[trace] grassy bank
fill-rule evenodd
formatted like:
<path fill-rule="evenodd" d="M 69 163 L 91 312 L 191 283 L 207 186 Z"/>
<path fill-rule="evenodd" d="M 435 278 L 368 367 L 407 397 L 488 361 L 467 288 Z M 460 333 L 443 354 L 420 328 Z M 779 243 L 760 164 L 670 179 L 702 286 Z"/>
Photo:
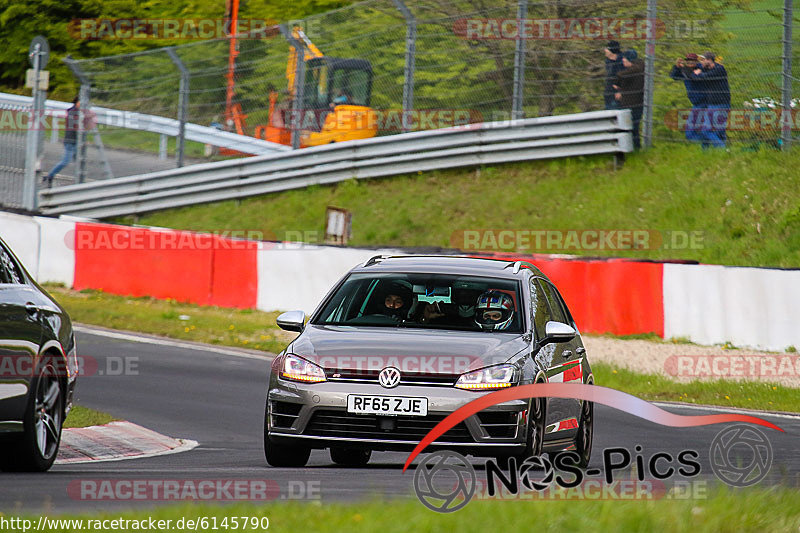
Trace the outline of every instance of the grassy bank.
<path fill-rule="evenodd" d="M 614 171 L 610 157 L 592 157 L 513 164 L 477 169 L 464 169 L 341 183 L 251 198 L 168 210 L 141 217 L 139 223 L 200 231 L 251 230 L 279 238 L 319 240 L 324 233 L 325 208 L 330 204 L 353 212 L 351 245 L 464 247 L 463 230 L 645 230 L 653 232 L 647 250 L 614 250 L 578 249 L 570 245 L 524 244 L 493 248 L 500 251 L 545 252 L 632 257 L 644 259 L 686 259 L 719 264 L 787 267 L 800 267 L 800 192 L 796 180 L 796 169 L 800 164 L 800 150 L 786 154 L 772 151 L 747 152 L 735 147 L 729 151 L 703 151 L 698 147 L 661 145 L 645 153 L 632 155 L 620 170 Z M 684 236 L 694 233 L 698 237 L 686 246 Z M 132 223 L 131 217 L 118 220 Z"/>
<path fill-rule="evenodd" d="M 82 515 L 85 527 L 87 520 L 153 518 L 157 520 L 171 520 L 173 526 L 180 520 L 205 520 L 204 530 L 214 529 L 227 517 L 227 524 L 231 525 L 231 517 L 237 517 L 240 526 L 246 516 L 257 524 L 263 516 L 269 519 L 269 531 L 357 532 L 440 532 L 477 532 L 496 531 L 499 523 L 507 530 L 531 531 L 533 522 L 537 531 L 629 531 L 633 532 L 662 531 L 668 523 L 669 530 L 676 533 L 726 532 L 795 532 L 800 524 L 800 502 L 794 489 L 769 489 L 751 488 L 735 492 L 723 489 L 713 491 L 704 499 L 671 499 L 640 501 L 598 500 L 522 501 L 514 502 L 474 501 L 459 511 L 448 514 L 437 513 L 427 509 L 415 499 L 314 505 L 297 502 L 264 505 L 246 504 L 219 506 L 200 504 L 164 506 L 144 511 Z M 74 522 L 51 531 L 76 531 L 81 528 Z M 34 526 L 39 517 L 31 516 Z"/>
<path fill-rule="evenodd" d="M 247 309 L 237 309 L 194 305 L 145 297 L 139 298 L 114 295 L 94 290 L 75 291 L 48 285 L 47 290 L 67 309 L 73 321 L 116 329 L 146 333 L 178 339 L 259 350 L 276 353 L 283 349 L 294 336 L 276 328 L 275 319 L 279 313 L 268 313 Z"/>
<path fill-rule="evenodd" d="M 103 425 L 115 420 L 117 420 L 109 414 L 78 405 L 73 406 L 64 422 L 63 428 L 78 428 L 99 425 Z"/>

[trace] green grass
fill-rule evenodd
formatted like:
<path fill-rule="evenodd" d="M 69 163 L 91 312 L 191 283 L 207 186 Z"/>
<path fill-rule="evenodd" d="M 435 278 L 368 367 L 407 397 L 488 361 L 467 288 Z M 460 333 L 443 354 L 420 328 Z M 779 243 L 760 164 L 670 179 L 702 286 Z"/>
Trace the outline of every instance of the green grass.
<path fill-rule="evenodd" d="M 178 339 L 259 350 L 275 353 L 283 349 L 295 335 L 279 330 L 274 322 L 279 313 L 267 313 L 254 310 L 201 306 L 177 302 L 173 300 L 160 300 L 146 297 L 138 298 L 114 295 L 94 290 L 75 291 L 56 286 L 48 285 L 47 290 L 69 313 L 73 321 L 116 329 L 153 334 Z"/>
<path fill-rule="evenodd" d="M 515 248 L 522 252 L 564 252 L 581 255 L 621 256 L 644 259 L 678 259 L 730 265 L 800 267 L 800 191 L 795 170 L 800 166 L 800 149 L 787 154 L 769 150 L 750 152 L 734 147 L 730 151 L 705 151 L 693 146 L 661 145 L 647 152 L 630 156 L 621 170 L 614 171 L 609 157 L 586 157 L 437 172 L 319 186 L 246 199 L 167 210 L 140 217 L 138 223 L 199 231 L 245 230 L 260 231 L 266 236 L 295 239 L 304 231 L 308 242 L 319 241 L 324 232 L 325 207 L 331 205 L 352 210 L 353 246 L 419 246 L 462 247 L 463 241 L 451 238 L 462 230 L 575 230 L 655 230 L 669 239 L 679 232 L 701 232 L 695 247 L 636 250 L 595 250 Z M 130 216 L 117 221 L 133 222 Z"/>
<path fill-rule="evenodd" d="M 800 411 L 800 393 L 797 389 L 773 383 L 727 380 L 697 380 L 681 383 L 661 375 L 640 373 L 603 363 L 594 363 L 592 367 L 596 384 L 626 392 L 643 399 L 651 401 L 667 401 L 745 408 L 759 410 L 796 412 Z"/>
<path fill-rule="evenodd" d="M 173 527 L 179 519 L 207 519 L 207 527 L 198 530 L 211 530 L 214 516 L 220 524 L 224 517 L 268 517 L 270 531 L 292 532 L 296 531 L 349 533 L 370 532 L 491 532 L 500 529 L 511 531 L 614 531 L 647 532 L 668 530 L 677 533 L 797 532 L 800 521 L 800 500 L 795 489 L 779 488 L 769 489 L 753 488 L 736 491 L 721 489 L 712 491 L 706 499 L 668 499 L 644 501 L 597 500 L 525 501 L 510 502 L 474 501 L 459 511 L 449 514 L 437 513 L 427 509 L 415 499 L 314 505 L 300 502 L 282 502 L 278 504 L 242 504 L 219 506 L 204 504 L 189 504 L 164 506 L 144 511 L 108 512 L 78 515 L 84 519 L 140 519 L 150 517 L 160 520 L 172 520 Z M 79 528 L 59 528 L 51 531 L 73 531 Z M 39 517 L 31 515 L 34 527 Z"/>
<path fill-rule="evenodd" d="M 78 405 L 73 405 L 67 417 L 64 422 L 63 428 L 79 428 L 106 424 L 117 419 L 109 414 Z"/>

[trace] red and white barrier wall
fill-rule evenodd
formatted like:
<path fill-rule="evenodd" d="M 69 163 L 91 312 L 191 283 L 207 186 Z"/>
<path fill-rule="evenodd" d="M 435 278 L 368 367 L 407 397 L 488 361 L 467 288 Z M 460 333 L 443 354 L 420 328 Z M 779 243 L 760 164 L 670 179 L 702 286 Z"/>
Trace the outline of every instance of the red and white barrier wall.
<path fill-rule="evenodd" d="M 394 253 L 390 250 L 373 250 L 237 240 L 214 235 L 155 228 L 126 227 L 64 218 L 30 217 L 0 212 L 0 236 L 10 245 L 32 275 L 41 282 L 57 282 L 77 289 L 94 288 L 117 294 L 169 298 L 199 304 L 267 310 L 301 309 L 310 313 L 333 284 L 353 266 L 378 253 Z M 701 344 L 732 343 L 736 345 L 781 351 L 790 346 L 800 347 L 800 270 L 787 270 L 662 263 L 621 259 L 599 260 L 545 256 L 502 255 L 506 258 L 530 260 L 550 277 L 561 290 L 582 332 L 620 334 L 655 333 L 666 338 L 684 337 Z"/>

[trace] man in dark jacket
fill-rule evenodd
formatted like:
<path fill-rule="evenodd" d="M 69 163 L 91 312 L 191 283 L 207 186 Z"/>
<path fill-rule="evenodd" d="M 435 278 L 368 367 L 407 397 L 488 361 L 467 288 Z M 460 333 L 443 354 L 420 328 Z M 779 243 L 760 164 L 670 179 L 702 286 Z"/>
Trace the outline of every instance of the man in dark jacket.
<path fill-rule="evenodd" d="M 703 146 L 725 147 L 727 138 L 726 133 L 727 124 L 730 107 L 730 92 L 727 73 L 723 65 L 715 62 L 715 53 L 707 52 L 701 56 L 701 65 L 688 74 L 689 79 L 699 82 L 704 94 L 705 104 L 705 110 L 703 124 L 700 130 Z"/>
<path fill-rule="evenodd" d="M 692 105 L 685 128 L 685 135 L 687 140 L 694 141 L 701 141 L 699 123 L 701 119 L 705 103 L 705 95 L 701 82 L 690 78 L 692 71 L 700 66 L 698 54 L 690 53 L 683 59 L 678 59 L 669 74 L 671 78 L 677 81 L 683 81 L 687 92 L 687 96 Z"/>
<path fill-rule="evenodd" d="M 54 176 L 66 166 L 75 159 L 76 155 L 77 132 L 79 128 L 79 110 L 80 106 L 79 97 L 76 96 L 72 101 L 73 105 L 68 109 L 67 113 L 64 138 L 63 142 L 64 146 L 64 154 L 60 162 L 43 178 L 43 182 L 49 187 L 52 186 Z"/>
<path fill-rule="evenodd" d="M 623 52 L 623 64 L 625 68 L 618 74 L 615 86 L 616 92 L 615 97 L 621 109 L 630 109 L 633 123 L 633 138 L 634 148 L 638 150 L 640 146 L 640 124 L 643 112 L 644 80 L 644 62 L 639 59 L 635 50 L 630 49 Z"/>
<path fill-rule="evenodd" d="M 624 67 L 622 63 L 622 56 L 619 42 L 613 40 L 608 42 L 604 52 L 606 57 L 605 62 L 606 78 L 605 76 L 604 105 L 606 110 L 614 109 L 618 109 L 618 104 L 614 96 L 615 91 L 613 86 L 616 82 L 617 75 Z"/>

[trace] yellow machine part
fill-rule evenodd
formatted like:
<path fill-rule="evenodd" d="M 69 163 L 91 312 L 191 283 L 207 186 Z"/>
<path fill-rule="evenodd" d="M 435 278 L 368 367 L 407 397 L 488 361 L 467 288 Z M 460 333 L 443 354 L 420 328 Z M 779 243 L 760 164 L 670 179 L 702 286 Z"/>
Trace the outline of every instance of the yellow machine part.
<path fill-rule="evenodd" d="M 371 107 L 344 104 L 336 106 L 326 117 L 320 132 L 304 131 L 301 135 L 301 147 L 315 146 L 344 141 L 370 138 L 375 136 L 378 130 L 377 115 Z"/>

